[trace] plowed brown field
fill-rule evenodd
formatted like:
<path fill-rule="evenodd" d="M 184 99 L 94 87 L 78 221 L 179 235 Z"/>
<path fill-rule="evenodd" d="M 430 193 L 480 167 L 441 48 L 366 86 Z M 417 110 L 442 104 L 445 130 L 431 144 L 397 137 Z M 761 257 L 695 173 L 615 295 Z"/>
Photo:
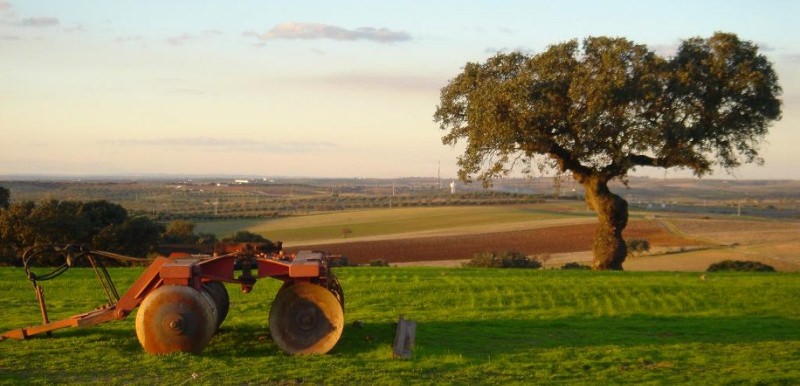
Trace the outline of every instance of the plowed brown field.
<path fill-rule="evenodd" d="M 349 243 L 306 245 L 301 247 L 287 248 L 288 252 L 311 249 L 328 251 L 333 254 L 340 254 L 347 257 L 350 263 L 367 263 L 371 260 L 382 259 L 391 263 L 470 259 L 475 253 L 493 251 L 517 251 L 530 255 L 537 255 L 576 252 L 591 250 L 596 224 L 579 224 L 574 225 L 516 231 L 447 236 L 426 237 L 406 239 L 369 241 L 356 241 Z M 655 222 L 646 220 L 630 222 L 624 232 L 625 239 L 645 239 L 654 247 L 674 247 L 698 245 L 698 241 L 685 239 L 668 232 Z"/>

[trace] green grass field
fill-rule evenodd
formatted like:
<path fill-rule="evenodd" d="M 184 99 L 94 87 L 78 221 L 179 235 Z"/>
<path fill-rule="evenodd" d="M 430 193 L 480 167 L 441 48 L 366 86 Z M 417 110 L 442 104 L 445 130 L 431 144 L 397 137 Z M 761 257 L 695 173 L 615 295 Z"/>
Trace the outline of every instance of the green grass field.
<path fill-rule="evenodd" d="M 522 384 L 545 383 L 593 384 L 643 383 L 648 384 L 800 384 L 800 274 L 708 274 L 705 281 L 693 273 L 576 272 L 564 271 L 363 267 L 337 269 L 347 298 L 346 327 L 339 344 L 326 356 L 290 357 L 281 353 L 271 341 L 267 328 L 268 309 L 279 283 L 268 279 L 259 281 L 251 294 L 244 295 L 230 284 L 231 310 L 221 329 L 201 355 L 177 354 L 153 356 L 144 353 L 135 337 L 134 314 L 126 320 L 83 329 L 67 329 L 54 332 L 53 337 L 0 342 L 0 383 L 5 384 L 315 384 Z M 52 317 L 63 317 L 92 309 L 103 301 L 90 270 L 74 268 L 58 279 L 44 283 Z M 35 296 L 21 269 L 0 268 L 0 332 L 39 322 Z M 419 323 L 413 360 L 392 359 L 393 324 L 400 314 Z M 120 289 L 126 289 L 142 270 L 140 268 L 111 269 Z M 351 325 L 356 320 L 363 322 L 362 329 Z"/>
<path fill-rule="evenodd" d="M 490 227 L 503 224 L 528 222 L 575 217 L 595 217 L 594 213 L 586 211 L 582 203 L 569 203 L 495 206 L 470 206 L 415 208 L 373 209 L 326 213 L 262 220 L 232 220 L 199 222 L 196 227 L 199 232 L 213 233 L 223 237 L 242 229 L 261 234 L 272 240 L 281 240 L 293 243 L 317 240 L 343 238 L 342 229 L 349 228 L 352 232 L 348 237 L 365 237 L 481 226 Z"/>

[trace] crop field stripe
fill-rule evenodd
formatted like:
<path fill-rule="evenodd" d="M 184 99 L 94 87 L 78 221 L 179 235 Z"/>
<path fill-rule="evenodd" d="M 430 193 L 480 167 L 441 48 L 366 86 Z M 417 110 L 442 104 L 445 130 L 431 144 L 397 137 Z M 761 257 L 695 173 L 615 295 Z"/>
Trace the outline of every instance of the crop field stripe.
<path fill-rule="evenodd" d="M 515 205 L 513 206 L 479 206 L 423 208 L 377 209 L 320 214 L 274 219 L 251 225 L 248 230 L 262 234 L 269 238 L 275 239 L 299 241 L 342 237 L 342 227 L 349 227 L 353 232 L 353 236 L 358 237 L 386 234 L 414 232 L 472 225 L 524 222 L 587 215 L 580 213 L 566 213 L 548 210 L 546 205 L 541 206 L 542 209 L 535 209 L 535 205 Z M 208 229 L 213 225 L 200 225 L 198 229 Z"/>

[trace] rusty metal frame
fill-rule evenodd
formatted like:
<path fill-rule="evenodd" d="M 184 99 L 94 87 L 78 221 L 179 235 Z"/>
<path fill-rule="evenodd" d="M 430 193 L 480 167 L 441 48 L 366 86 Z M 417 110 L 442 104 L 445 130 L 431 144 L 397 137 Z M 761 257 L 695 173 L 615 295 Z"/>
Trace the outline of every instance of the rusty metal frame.
<path fill-rule="evenodd" d="M 220 244 L 215 249 L 215 256 L 201 255 L 176 254 L 171 257 L 157 257 L 119 300 L 108 304 L 89 312 L 79 314 L 54 322 L 48 320 L 44 296 L 41 287 L 37 285 L 37 296 L 42 312 L 43 324 L 8 331 L 0 335 L 0 339 L 25 339 L 37 335 L 68 327 L 85 327 L 125 318 L 138 307 L 149 293 L 164 285 L 176 285 L 191 286 L 199 290 L 204 282 L 215 281 L 240 284 L 244 293 L 250 292 L 257 279 L 269 277 L 283 281 L 285 286 L 300 282 L 313 282 L 330 289 L 329 274 L 329 256 L 322 252 L 305 251 L 288 257 L 271 244 L 251 243 L 238 243 L 236 244 Z M 240 265 L 241 275 L 235 278 L 237 264 Z"/>

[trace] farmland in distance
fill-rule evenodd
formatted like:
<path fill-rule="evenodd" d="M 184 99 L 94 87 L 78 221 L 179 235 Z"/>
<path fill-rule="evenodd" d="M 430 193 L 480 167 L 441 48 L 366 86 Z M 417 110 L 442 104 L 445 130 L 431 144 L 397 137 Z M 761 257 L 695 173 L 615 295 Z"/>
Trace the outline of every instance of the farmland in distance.
<path fill-rule="evenodd" d="M 558 267 L 567 262 L 589 262 L 595 217 L 583 204 L 580 187 L 568 181 L 556 184 L 549 178 L 500 180 L 488 191 L 476 185 L 457 184 L 454 194 L 437 179 L 414 178 L 390 180 L 318 179 L 247 180 L 245 184 L 222 178 L 115 180 L 16 180 L 0 182 L 11 190 L 12 202 L 27 200 L 106 200 L 121 204 L 134 215 L 144 215 L 165 223 L 180 218 L 197 223 L 197 230 L 223 237 L 245 229 L 275 240 L 283 240 L 288 250 L 321 249 L 347 256 L 354 264 L 379 259 L 398 264 L 415 263 L 457 265 L 478 252 L 515 250 L 544 259 L 547 267 Z M 799 270 L 800 181 L 671 180 L 632 178 L 628 186 L 611 187 L 630 202 L 631 220 L 624 234 L 627 239 L 645 239 L 653 246 L 649 253 L 627 259 L 625 268 L 639 270 L 703 270 L 712 262 L 730 258 L 762 261 L 784 271 Z"/>

